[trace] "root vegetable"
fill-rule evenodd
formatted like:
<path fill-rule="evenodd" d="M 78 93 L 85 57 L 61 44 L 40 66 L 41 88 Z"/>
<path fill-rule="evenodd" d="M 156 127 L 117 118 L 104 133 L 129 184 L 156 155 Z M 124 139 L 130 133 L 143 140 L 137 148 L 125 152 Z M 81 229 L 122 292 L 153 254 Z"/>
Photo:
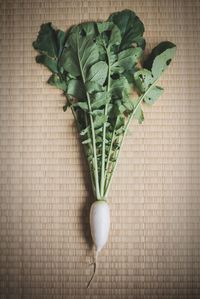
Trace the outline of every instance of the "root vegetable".
<path fill-rule="evenodd" d="M 92 281 L 96 272 L 97 266 L 97 257 L 99 253 L 105 245 L 108 239 L 109 234 L 110 222 L 110 211 L 108 203 L 104 200 L 96 200 L 92 205 L 90 211 L 90 225 L 92 238 L 95 246 L 94 270 L 92 277 L 88 284 L 88 288 Z"/>
<path fill-rule="evenodd" d="M 168 41 L 161 42 L 152 51 L 149 56 L 143 59 L 146 42 L 143 36 L 144 30 L 144 25 L 137 15 L 131 10 L 125 10 L 111 14 L 107 21 L 89 22 L 70 27 L 68 32 L 56 29 L 50 23 L 42 24 L 37 38 L 33 43 L 33 47 L 40 53 L 36 58 L 37 62 L 47 67 L 53 73 L 48 80 L 49 84 L 62 90 L 66 98 L 66 103 L 63 108 L 65 112 L 69 106 L 73 114 L 88 163 L 94 197 L 96 200 L 91 207 L 90 218 L 91 233 L 96 248 L 93 278 L 96 270 L 98 254 L 106 243 L 108 239 L 110 221 L 109 206 L 106 200 L 123 144 L 131 122 L 134 117 L 140 123 L 144 121 L 143 105 L 153 105 L 162 94 L 163 88 L 157 85 L 158 80 L 162 74 L 168 67 L 176 52 L 176 45 Z"/>

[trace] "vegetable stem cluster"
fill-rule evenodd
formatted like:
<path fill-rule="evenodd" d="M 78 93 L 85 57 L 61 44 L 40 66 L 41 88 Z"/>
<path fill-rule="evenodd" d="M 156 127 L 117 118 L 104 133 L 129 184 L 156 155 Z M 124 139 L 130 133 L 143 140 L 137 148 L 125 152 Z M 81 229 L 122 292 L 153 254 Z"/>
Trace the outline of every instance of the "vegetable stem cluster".
<path fill-rule="evenodd" d="M 42 24 L 37 39 L 32 45 L 39 53 L 35 61 L 46 66 L 52 73 L 47 83 L 63 90 L 66 97 L 66 103 L 63 109 L 70 107 L 74 116 L 87 159 L 89 167 L 94 195 L 99 200 L 106 199 L 122 146 L 131 120 L 135 117 L 141 124 L 144 119 L 142 108 L 143 102 L 151 106 L 163 92 L 163 88 L 156 85 L 159 78 L 168 66 L 175 54 L 176 46 L 168 41 L 163 42 L 156 46 L 148 57 L 144 59 L 145 40 L 143 36 L 144 32 L 144 25 L 135 13 L 129 10 L 125 10 L 111 14 L 106 22 L 89 22 L 73 26 L 66 32 L 54 28 L 51 23 Z"/>

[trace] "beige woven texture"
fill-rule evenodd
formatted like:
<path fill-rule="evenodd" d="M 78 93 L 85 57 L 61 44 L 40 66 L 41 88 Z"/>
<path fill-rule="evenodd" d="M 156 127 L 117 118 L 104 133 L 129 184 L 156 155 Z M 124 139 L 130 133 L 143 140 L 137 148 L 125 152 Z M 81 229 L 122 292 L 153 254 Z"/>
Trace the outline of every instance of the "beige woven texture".
<path fill-rule="evenodd" d="M 0 19 L 1 46 L 0 51 L 0 228 L 0 298 L 33 298 L 37 299 L 86 298 L 132 299 L 143 298 L 155 299 L 200 298 L 200 97 L 200 1 L 126 1 L 62 1 L 29 1 L 1 0 Z M 71 112 L 63 113 L 62 108 L 65 100 L 60 91 L 49 86 L 46 82 L 50 74 L 44 67 L 35 63 L 36 52 L 32 49 L 32 42 L 36 37 L 41 23 L 52 21 L 55 26 L 65 29 L 72 25 L 86 20 L 107 19 L 109 13 L 127 8 L 134 10 L 144 22 L 146 30 L 147 52 L 161 40 L 169 40 L 177 44 L 177 56 L 159 83 L 166 89 L 160 100 L 152 107 L 145 107 L 145 122 L 140 126 L 134 121 L 131 125 L 132 135 L 127 136 L 110 192 L 109 200 L 111 209 L 111 227 L 109 241 L 99 257 L 98 273 L 90 289 L 85 288 L 92 273 L 92 246 L 88 221 L 89 208 L 92 200 L 89 177 Z"/>

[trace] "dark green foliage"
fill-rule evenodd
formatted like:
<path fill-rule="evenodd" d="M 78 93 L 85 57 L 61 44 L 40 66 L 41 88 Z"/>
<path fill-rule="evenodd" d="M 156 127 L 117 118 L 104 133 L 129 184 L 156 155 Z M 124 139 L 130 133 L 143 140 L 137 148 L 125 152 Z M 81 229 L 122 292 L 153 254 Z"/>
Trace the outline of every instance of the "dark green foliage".
<path fill-rule="evenodd" d="M 122 38 L 120 48 L 123 49 L 129 48 L 134 43 L 138 46 L 144 49 L 145 45 L 145 41 L 143 37 L 144 30 L 144 26 L 140 19 L 138 17 L 133 11 L 127 10 L 122 10 L 124 11 L 114 13 L 109 17 L 108 21 L 112 22 L 120 29 Z"/>
<path fill-rule="evenodd" d="M 86 156 L 89 164 L 94 194 L 99 199 L 104 198 L 107 194 L 111 179 L 118 159 L 118 155 L 130 122 L 133 117 L 141 124 L 144 119 L 142 108 L 142 103 L 152 105 L 159 97 L 164 90 L 155 84 L 171 62 L 177 47 L 169 41 L 163 42 L 155 47 L 143 64 L 143 52 L 145 47 L 144 30 L 144 25 L 135 13 L 129 10 L 112 13 L 106 22 L 90 22 L 77 25 L 72 27 L 65 33 L 52 27 L 51 23 L 43 24 L 40 29 L 38 36 L 32 46 L 41 54 L 35 59 L 39 63 L 45 65 L 52 73 L 48 81 L 49 84 L 62 90 L 66 96 L 67 100 L 66 104 L 63 108 L 64 112 L 70 106 L 76 121 L 82 143 L 85 149 Z M 133 99 L 132 92 L 137 93 L 138 97 Z"/>

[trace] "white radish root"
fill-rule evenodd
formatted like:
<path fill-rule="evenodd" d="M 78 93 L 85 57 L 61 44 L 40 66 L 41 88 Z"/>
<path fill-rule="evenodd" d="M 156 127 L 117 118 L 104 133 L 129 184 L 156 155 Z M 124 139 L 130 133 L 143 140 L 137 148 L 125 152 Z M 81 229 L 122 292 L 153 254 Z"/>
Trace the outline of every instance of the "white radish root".
<path fill-rule="evenodd" d="M 87 288 L 89 287 L 95 275 L 97 268 L 97 258 L 99 253 L 105 245 L 108 239 L 110 224 L 110 211 L 108 203 L 104 200 L 96 200 L 92 205 L 90 211 L 90 225 L 92 238 L 95 246 L 94 268 L 94 271 L 92 276 L 88 284 Z"/>

